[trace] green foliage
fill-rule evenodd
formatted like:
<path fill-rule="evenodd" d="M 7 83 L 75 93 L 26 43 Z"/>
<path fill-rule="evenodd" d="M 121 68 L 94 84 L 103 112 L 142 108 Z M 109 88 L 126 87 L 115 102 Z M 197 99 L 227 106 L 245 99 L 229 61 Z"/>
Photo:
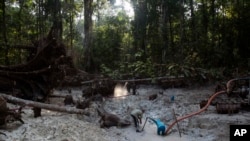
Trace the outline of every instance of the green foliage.
<path fill-rule="evenodd" d="M 130 72 L 133 76 L 142 77 L 153 77 L 155 74 L 153 68 L 152 61 L 151 63 L 150 59 L 147 59 L 146 62 L 140 61 L 136 61 L 132 63 L 127 66 L 128 70 L 130 70 Z M 122 66 L 121 66 L 121 68 L 126 68 Z"/>
<path fill-rule="evenodd" d="M 193 66 L 189 66 L 178 64 L 172 63 L 174 64 L 171 64 L 167 66 L 169 72 L 169 76 L 170 75 L 177 77 L 183 76 L 189 78 L 208 79 L 207 78 L 207 73 L 208 73 L 205 69 L 192 67 Z"/>
<path fill-rule="evenodd" d="M 127 62 L 121 63 L 115 68 L 110 68 L 104 65 L 103 64 L 101 68 L 102 72 L 102 73 L 106 74 L 111 77 L 116 79 L 124 77 L 121 75 L 125 74 L 131 78 L 138 77 L 144 78 L 145 77 L 155 77 L 156 75 L 157 74 L 155 69 L 150 58 L 148 58 L 145 62 L 143 61 L 138 60 L 133 62 Z M 140 52 L 139 52 L 135 54 L 135 57 L 141 57 L 142 53 Z"/>
<path fill-rule="evenodd" d="M 120 79 L 121 77 L 121 76 L 120 72 L 116 69 L 109 68 L 103 64 L 101 66 L 101 73 L 106 75 L 113 79 Z"/>
<path fill-rule="evenodd" d="M 104 19 L 102 19 L 97 27 L 95 27 L 94 31 L 94 41 L 93 52 L 93 56 L 95 56 L 94 61 L 96 66 L 101 66 L 99 65 L 105 66 L 109 68 L 118 68 L 120 63 L 118 62 L 122 61 L 122 54 L 121 56 L 122 51 L 126 52 L 126 49 L 124 49 L 124 45 L 126 45 L 127 41 L 128 40 L 124 40 L 129 33 L 128 32 L 127 23 L 128 25 L 128 18 L 124 13 L 120 12 L 115 16 L 109 17 L 109 16 Z"/>
<path fill-rule="evenodd" d="M 151 77 L 162 75 L 182 75 L 187 77 L 198 76 L 205 78 L 209 76 L 220 79 L 224 74 L 220 72 L 223 67 L 225 72 L 230 72 L 235 68 L 242 68 L 247 69 L 247 61 L 249 57 L 250 48 L 249 44 L 250 28 L 250 1 L 232 1 L 226 0 L 218 1 L 196 0 L 139 0 L 130 0 L 131 4 L 134 9 L 135 15 L 133 18 L 127 16 L 126 12 L 120 7 L 115 6 L 114 1 L 102 0 L 97 0 L 92 3 L 94 8 L 93 25 L 93 46 L 90 47 L 93 54 L 93 61 L 97 70 L 116 78 L 121 78 L 123 74 L 128 74 L 132 76 Z M 69 47 L 77 67 L 83 66 L 82 61 L 84 49 L 83 42 L 85 36 L 84 29 L 84 17 L 82 17 L 83 0 L 68 1 L 48 0 L 42 1 L 24 0 L 20 1 L 10 0 L 5 0 L 5 10 L 1 2 L 0 17 L 1 28 L 0 33 L 0 63 L 4 64 L 7 56 L 11 64 L 24 62 L 28 52 L 17 50 L 10 47 L 16 45 L 28 45 L 35 39 L 46 36 L 55 19 L 59 18 L 63 23 L 63 31 L 62 39 Z M 159 64 L 165 64 L 165 72 L 159 73 L 155 66 Z M 61 10 L 55 11 L 55 2 L 60 2 L 60 6 Z M 203 68 L 207 70 L 200 69 L 198 68 Z M 6 36 L 7 40 L 3 37 Z"/>
<path fill-rule="evenodd" d="M 224 75 L 225 71 L 229 71 L 230 70 L 225 70 L 225 68 L 216 68 L 214 69 L 210 69 L 208 70 L 209 74 L 209 76 L 212 80 L 216 80 L 220 81 L 224 79 L 225 77 L 225 73 Z"/>

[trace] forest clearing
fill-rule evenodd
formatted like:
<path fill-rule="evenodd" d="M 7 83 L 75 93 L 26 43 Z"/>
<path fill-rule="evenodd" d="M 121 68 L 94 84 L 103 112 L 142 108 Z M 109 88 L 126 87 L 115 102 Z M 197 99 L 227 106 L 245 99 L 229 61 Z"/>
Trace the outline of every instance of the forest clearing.
<path fill-rule="evenodd" d="M 244 0 L 231 1 L 226 0 L 87 0 L 2 0 L 0 4 L 0 140 L 19 141 L 80 141 L 89 140 L 97 141 L 101 140 L 114 141 L 161 141 L 165 140 L 176 141 L 228 141 L 230 137 L 230 125 L 246 125 L 250 123 L 250 59 L 249 55 L 250 49 L 250 1 Z"/>
<path fill-rule="evenodd" d="M 217 114 L 215 106 L 211 106 L 203 113 L 179 122 L 181 137 L 179 133 L 176 124 L 169 135 L 165 136 L 157 135 L 157 127 L 153 122 L 148 121 L 143 132 L 136 132 L 133 124 L 127 127 L 120 127 L 114 126 L 107 128 L 100 128 L 100 118 L 97 113 L 96 109 L 99 103 L 108 111 L 121 117 L 133 121 L 128 112 L 129 107 L 139 105 L 145 108 L 145 112 L 143 116 L 143 124 L 146 118 L 146 117 L 159 118 L 167 125 L 174 121 L 172 110 L 174 109 L 177 117 L 185 115 L 200 109 L 198 102 L 208 98 L 214 91 L 214 86 L 209 86 L 186 88 L 174 88 L 163 90 L 162 88 L 155 86 L 149 86 L 141 85 L 137 92 L 139 94 L 116 98 L 106 98 L 102 101 L 95 101 L 85 110 L 90 112 L 89 116 L 78 114 L 70 114 L 46 110 L 42 110 L 42 116 L 37 118 L 33 117 L 32 109 L 28 107 L 24 108 L 25 113 L 22 118 L 25 123 L 23 124 L 17 121 L 7 125 L 4 131 L 6 136 L 0 134 L 0 140 L 38 141 L 38 140 L 49 141 L 97 141 L 103 140 L 104 141 L 153 141 L 151 140 L 158 141 L 168 140 L 175 141 L 195 141 L 199 140 L 206 141 L 229 141 L 229 125 L 234 124 L 248 124 L 250 121 L 250 112 L 242 111 L 236 114 Z M 71 94 L 75 99 L 81 97 L 82 93 L 81 88 L 73 88 Z M 64 98 L 51 98 L 51 103 L 54 104 L 63 105 Z M 65 95 L 69 94 L 68 89 L 54 91 L 55 94 Z M 147 97 L 153 94 L 157 94 L 157 98 L 153 100 L 149 100 Z M 174 95 L 176 100 L 172 101 L 170 99 Z M 2 128 L 0 131 L 3 132 Z"/>

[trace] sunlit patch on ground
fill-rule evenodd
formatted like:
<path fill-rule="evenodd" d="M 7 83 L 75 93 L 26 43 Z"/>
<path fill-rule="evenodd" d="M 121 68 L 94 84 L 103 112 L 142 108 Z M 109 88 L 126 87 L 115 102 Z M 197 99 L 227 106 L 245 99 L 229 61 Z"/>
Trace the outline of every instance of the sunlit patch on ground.
<path fill-rule="evenodd" d="M 128 90 L 127 92 L 126 83 L 125 85 L 117 84 L 114 89 L 114 97 L 123 99 L 124 97 L 124 96 L 128 95 Z"/>

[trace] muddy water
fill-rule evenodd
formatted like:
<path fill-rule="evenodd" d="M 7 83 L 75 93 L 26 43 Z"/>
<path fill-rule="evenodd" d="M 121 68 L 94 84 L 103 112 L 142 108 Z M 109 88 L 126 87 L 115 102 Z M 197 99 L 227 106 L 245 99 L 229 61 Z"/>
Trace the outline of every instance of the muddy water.
<path fill-rule="evenodd" d="M 124 129 L 123 132 L 127 137 L 128 140 L 131 141 L 168 141 L 166 140 L 173 141 L 188 141 L 191 139 L 188 136 L 184 135 L 180 136 L 179 134 L 171 134 L 167 136 L 163 136 L 157 135 L 156 129 L 157 131 L 156 125 L 150 124 L 149 124 L 145 127 L 144 131 L 140 132 L 141 133 L 135 132 L 135 129 L 133 128 Z"/>
<path fill-rule="evenodd" d="M 146 117 L 159 118 L 168 126 L 174 121 L 173 110 L 175 111 L 177 118 L 195 111 L 199 110 L 199 103 L 200 101 L 208 98 L 214 92 L 214 86 L 209 86 L 192 88 L 174 89 L 170 89 L 164 90 L 155 86 L 140 86 L 136 95 L 127 96 L 122 98 L 106 98 L 104 102 L 93 102 L 87 110 L 90 112 L 90 116 L 78 115 L 54 112 L 45 110 L 42 111 L 42 117 L 37 118 L 33 118 L 33 114 L 31 108 L 25 108 L 23 119 L 25 122 L 24 126 L 17 123 L 9 125 L 6 131 L 0 128 L 0 131 L 5 133 L 7 137 L 0 135 L 0 140 L 13 141 L 13 140 L 22 141 L 60 141 L 64 140 L 73 141 L 164 141 L 228 141 L 229 139 L 229 124 L 245 124 L 250 123 L 249 119 L 250 115 L 248 112 L 240 112 L 239 114 L 227 115 L 218 115 L 215 110 L 215 107 L 211 106 L 203 113 L 179 122 L 181 137 L 180 136 L 176 125 L 174 126 L 170 134 L 164 137 L 157 135 L 156 126 L 153 122 L 149 121 L 146 124 L 144 131 L 139 133 L 135 131 L 135 127 L 132 125 L 126 128 L 113 127 L 109 128 L 100 128 L 99 120 L 100 118 L 95 109 L 99 104 L 107 111 L 116 114 L 122 118 L 129 119 L 133 123 L 129 113 L 133 107 L 139 107 L 144 109 L 143 124 L 146 118 Z M 81 89 L 72 89 L 71 93 L 75 99 L 81 97 Z M 56 89 L 55 93 L 64 95 L 69 94 L 67 90 L 57 91 Z M 149 100 L 148 96 L 153 94 L 157 94 L 157 98 L 154 100 Z M 54 99 L 56 104 L 61 105 L 64 99 Z M 170 99 L 174 96 L 174 100 Z"/>
<path fill-rule="evenodd" d="M 122 111 L 122 113 L 127 113 L 131 107 L 139 107 L 145 109 L 144 118 L 145 122 L 146 117 L 157 118 L 161 119 L 166 125 L 171 123 L 174 121 L 173 110 L 175 111 L 177 117 L 183 115 L 185 115 L 191 112 L 199 110 L 199 101 L 207 97 L 212 91 L 209 89 L 205 89 L 199 88 L 195 91 L 190 91 L 190 89 L 172 89 L 164 90 L 158 87 L 141 86 L 138 91 L 138 95 L 134 96 L 129 96 L 121 99 L 117 99 L 105 102 L 107 109 L 112 109 L 113 113 L 118 113 Z M 132 128 L 123 129 L 123 133 L 129 141 L 161 141 L 165 140 L 174 141 L 184 141 L 199 140 L 200 136 L 191 136 L 181 133 L 181 138 L 175 126 L 173 131 L 170 135 L 166 136 L 161 136 L 157 135 L 157 128 L 155 124 L 149 121 L 148 121 L 143 132 L 139 133 L 134 131 L 136 130 L 132 126 Z M 148 96 L 153 94 L 157 94 L 157 98 L 152 101 L 148 100 Z M 180 125 L 184 127 L 188 126 L 189 121 L 185 119 Z M 174 100 L 170 99 L 174 96 Z"/>

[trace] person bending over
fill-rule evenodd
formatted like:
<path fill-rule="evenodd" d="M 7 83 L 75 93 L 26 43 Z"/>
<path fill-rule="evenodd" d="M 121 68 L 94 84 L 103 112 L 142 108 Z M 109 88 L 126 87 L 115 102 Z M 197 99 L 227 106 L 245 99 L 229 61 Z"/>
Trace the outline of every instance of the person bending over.
<path fill-rule="evenodd" d="M 139 109 L 135 109 L 133 110 L 132 110 L 130 114 L 132 117 L 133 118 L 137 133 L 138 131 L 139 133 L 139 124 L 142 124 L 142 121 L 143 111 Z"/>

